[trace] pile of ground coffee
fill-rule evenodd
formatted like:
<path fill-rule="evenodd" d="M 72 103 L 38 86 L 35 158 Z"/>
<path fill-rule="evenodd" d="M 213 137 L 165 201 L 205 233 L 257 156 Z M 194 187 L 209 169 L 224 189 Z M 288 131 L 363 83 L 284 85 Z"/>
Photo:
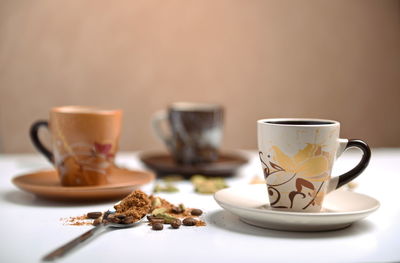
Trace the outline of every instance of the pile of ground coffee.
<path fill-rule="evenodd" d="M 117 217 L 125 216 L 126 217 L 132 217 L 134 222 L 139 220 L 149 213 L 151 206 L 151 202 L 148 196 L 143 192 L 139 190 L 136 190 L 126 197 L 118 204 L 114 206 L 116 212 L 114 215 Z"/>

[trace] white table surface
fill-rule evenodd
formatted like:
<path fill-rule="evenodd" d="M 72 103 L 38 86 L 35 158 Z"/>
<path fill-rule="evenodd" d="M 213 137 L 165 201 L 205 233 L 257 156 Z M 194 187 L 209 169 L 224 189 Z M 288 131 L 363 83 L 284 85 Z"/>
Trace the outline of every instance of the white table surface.
<path fill-rule="evenodd" d="M 190 182 L 178 183 L 181 192 L 159 195 L 174 203 L 183 203 L 189 207 L 201 208 L 205 213 L 202 217 L 207 223 L 207 227 L 183 227 L 177 230 L 173 230 L 166 228 L 162 231 L 153 231 L 145 224 L 129 229 L 110 231 L 103 234 L 59 261 L 64 262 L 200 262 L 379 262 L 400 262 L 400 149 L 374 149 L 369 168 L 355 181 L 359 184 L 355 191 L 372 196 L 381 202 L 381 206 L 375 213 L 345 229 L 331 232 L 303 233 L 275 231 L 251 226 L 242 222 L 236 217 L 218 206 L 211 195 L 201 195 L 194 193 Z M 38 155 L 2 155 L 0 157 L 0 206 L 3 212 L 0 218 L 0 231 L 2 238 L 0 245 L 0 262 L 38 262 L 44 254 L 81 234 L 92 227 L 88 226 L 67 226 L 62 224 L 59 218 L 81 215 L 91 211 L 105 211 L 114 203 L 86 204 L 70 204 L 41 200 L 16 188 L 10 181 L 14 176 L 50 167 L 43 157 Z M 260 165 L 254 152 L 247 152 L 251 158 L 250 163 L 239 170 L 235 177 L 227 180 L 229 185 L 247 184 L 256 175 L 261 175 Z M 351 152 L 343 155 L 335 165 L 334 174 L 345 171 L 355 165 L 359 158 L 359 154 Z M 121 153 L 117 158 L 117 163 L 132 168 L 143 168 L 134 153 Z"/>

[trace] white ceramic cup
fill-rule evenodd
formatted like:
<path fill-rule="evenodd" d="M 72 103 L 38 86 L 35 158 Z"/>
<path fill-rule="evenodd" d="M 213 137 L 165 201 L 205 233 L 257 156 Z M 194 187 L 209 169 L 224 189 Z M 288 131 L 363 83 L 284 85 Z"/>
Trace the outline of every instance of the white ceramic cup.
<path fill-rule="evenodd" d="M 369 163 L 371 153 L 368 145 L 360 140 L 339 139 L 340 123 L 332 120 L 284 118 L 286 119 L 266 119 L 258 120 L 258 144 L 259 154 L 268 190 L 270 206 L 274 209 L 297 212 L 317 212 L 321 210 L 324 197 L 327 193 L 340 187 L 352 180 L 362 173 Z M 336 177 L 331 177 L 331 172 L 334 161 L 349 147 L 356 147 L 362 150 L 363 154 L 362 158 L 356 167 L 344 174 Z"/>

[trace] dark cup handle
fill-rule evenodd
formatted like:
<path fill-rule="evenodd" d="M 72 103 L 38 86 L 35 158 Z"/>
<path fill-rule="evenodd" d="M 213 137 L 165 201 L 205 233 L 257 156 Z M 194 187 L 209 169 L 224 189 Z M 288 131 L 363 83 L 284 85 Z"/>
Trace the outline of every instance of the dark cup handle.
<path fill-rule="evenodd" d="M 161 123 L 166 122 L 168 119 L 168 114 L 166 111 L 162 110 L 157 112 L 153 115 L 152 122 L 152 127 L 155 134 L 158 138 L 168 146 L 170 146 L 171 142 L 171 135 L 166 134 L 162 128 L 162 127 Z"/>
<path fill-rule="evenodd" d="M 40 127 L 43 126 L 47 128 L 48 130 L 49 123 L 48 125 L 48 121 L 39 120 L 32 124 L 30 130 L 30 137 L 32 142 L 36 149 L 40 152 L 52 163 L 53 163 L 54 157 L 53 158 L 53 153 L 46 148 L 42 143 L 39 138 L 38 133 Z"/>
<path fill-rule="evenodd" d="M 332 178 L 329 184 L 328 192 L 336 189 L 348 183 L 354 179 L 358 176 L 365 170 L 369 163 L 371 156 L 371 151 L 368 145 L 368 144 L 361 140 L 355 139 L 349 139 L 344 149 L 345 150 L 354 147 L 359 148 L 363 153 L 362 159 L 360 161 L 354 168 L 347 172 L 339 176 Z"/>

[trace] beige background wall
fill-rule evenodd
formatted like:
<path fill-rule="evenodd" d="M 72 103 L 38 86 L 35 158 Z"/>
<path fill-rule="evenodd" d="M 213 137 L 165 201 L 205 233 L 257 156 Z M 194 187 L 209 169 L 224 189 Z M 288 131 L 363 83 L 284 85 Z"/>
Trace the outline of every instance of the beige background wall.
<path fill-rule="evenodd" d="M 34 151 L 27 136 L 30 123 L 39 118 L 47 118 L 49 108 L 58 105 L 78 104 L 122 108 L 125 112 L 121 148 L 125 150 L 134 150 L 162 148 L 161 144 L 152 136 L 149 123 L 152 113 L 174 101 L 202 101 L 219 102 L 226 106 L 225 148 L 256 148 L 255 122 L 258 118 L 287 116 L 331 118 L 342 121 L 342 136 L 365 138 L 373 147 L 400 146 L 400 1 L 257 1 L 227 0 L 181 1 L 161 0 L 92 1 L 42 0 L 33 1 L 1 0 L 0 5 L 0 152 L 21 152 Z"/>

